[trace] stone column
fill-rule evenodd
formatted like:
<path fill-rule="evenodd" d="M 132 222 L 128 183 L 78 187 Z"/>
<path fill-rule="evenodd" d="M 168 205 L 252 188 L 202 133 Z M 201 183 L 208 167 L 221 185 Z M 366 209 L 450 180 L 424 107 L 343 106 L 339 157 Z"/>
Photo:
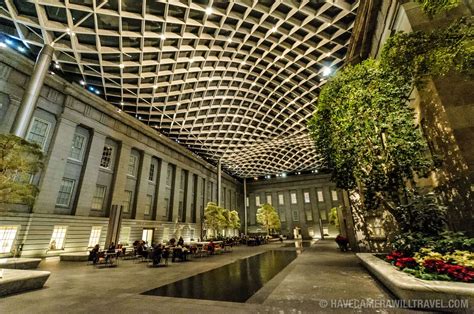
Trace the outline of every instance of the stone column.
<path fill-rule="evenodd" d="M 175 166 L 175 178 L 174 182 L 175 182 L 172 192 L 173 202 L 172 217 L 172 221 L 175 222 L 178 220 L 179 212 L 180 187 L 181 179 L 181 172 L 182 168 Z"/>
<path fill-rule="evenodd" d="M 27 86 L 15 119 L 11 132 L 17 136 L 24 138 L 33 116 L 43 83 L 51 62 L 54 51 L 53 47 L 49 45 L 44 45 L 38 56 L 36 63 Z"/>
<path fill-rule="evenodd" d="M 92 199 L 96 189 L 96 185 L 99 173 L 100 163 L 106 138 L 106 135 L 95 131 L 92 132 L 89 153 L 85 160 L 83 167 L 85 167 L 83 174 L 83 178 L 81 186 L 78 192 L 79 195 L 75 212 L 75 216 L 88 216 L 90 213 L 92 203 Z"/>
<path fill-rule="evenodd" d="M 194 204 L 194 208 L 191 208 L 192 201 L 194 189 L 194 184 L 193 186 L 194 180 L 194 176 L 192 172 L 188 171 L 188 180 L 185 193 L 185 221 L 189 223 L 191 220 L 192 214 L 191 216 L 192 211 L 196 211 L 197 205 L 196 193 L 194 193 L 195 195 Z"/>
<path fill-rule="evenodd" d="M 167 220 L 165 216 L 166 214 L 165 204 L 164 200 L 166 195 L 166 182 L 168 162 L 161 160 L 159 164 L 159 171 L 157 179 L 157 200 L 156 205 L 157 203 L 156 216 L 156 220 Z"/>
<path fill-rule="evenodd" d="M 221 193 L 222 187 L 222 180 L 221 165 L 221 161 L 219 158 L 217 169 L 217 205 L 219 206 L 223 206 L 222 203 L 222 197 Z"/>
<path fill-rule="evenodd" d="M 122 142 L 120 146 L 120 151 L 117 157 L 118 163 L 114 172 L 114 176 L 112 192 L 113 192 L 111 205 L 122 205 L 124 200 L 124 191 L 125 191 L 128 167 L 131 151 L 131 146 Z M 130 207 L 130 212 L 133 212 L 133 208 Z M 106 209 L 107 214 L 110 210 Z M 133 207 L 133 200 L 131 206 Z"/>
<path fill-rule="evenodd" d="M 33 212 L 38 213 L 53 213 L 56 205 L 56 200 L 62 181 L 68 157 L 70 153 L 72 142 L 76 127 L 76 124 L 62 117 L 59 121 L 54 141 L 51 145 L 52 149 L 47 162 L 45 165 L 44 172 L 39 189 L 40 190 L 33 208 Z"/>
<path fill-rule="evenodd" d="M 135 219 L 144 219 L 144 215 L 145 205 L 147 201 L 148 187 L 149 177 L 149 173 L 151 161 L 152 156 L 144 151 L 142 155 L 140 167 L 140 173 L 138 173 L 136 193 L 137 198 L 135 214 Z M 153 203 L 151 204 L 152 208 L 149 210 L 153 211 Z"/>

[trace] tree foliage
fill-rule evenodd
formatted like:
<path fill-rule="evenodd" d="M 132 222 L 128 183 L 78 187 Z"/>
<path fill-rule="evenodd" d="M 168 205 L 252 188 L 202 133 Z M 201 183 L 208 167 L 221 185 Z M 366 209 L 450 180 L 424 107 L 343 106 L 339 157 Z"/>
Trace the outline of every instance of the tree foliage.
<path fill-rule="evenodd" d="M 8 134 L 0 134 L 0 203 L 27 204 L 32 205 L 38 192 L 37 187 L 30 183 L 30 178 L 42 168 L 43 164 L 43 155 L 39 146 L 14 135 Z"/>
<path fill-rule="evenodd" d="M 412 180 L 416 176 L 425 176 L 433 167 L 433 162 L 427 153 L 428 148 L 416 123 L 413 109 L 409 105 L 409 97 L 414 83 L 419 82 L 427 75 L 442 75 L 453 69 L 466 73 L 472 72 L 473 57 L 472 38 L 472 19 L 462 19 L 446 29 L 438 29 L 428 34 L 417 32 L 408 34 L 400 33 L 392 37 L 384 47 L 380 61 L 369 59 L 355 66 L 347 66 L 333 77 L 322 89 L 313 116 L 308 125 L 309 130 L 338 187 L 350 190 L 360 187 L 364 198 L 365 210 L 377 209 L 382 201 L 397 206 L 401 204 L 400 193 L 405 186 L 407 180 Z"/>
<path fill-rule="evenodd" d="M 240 229 L 241 226 L 240 219 L 238 212 L 236 210 L 232 210 L 231 212 L 230 210 L 230 226 L 228 227 L 235 229 Z"/>
<path fill-rule="evenodd" d="M 426 155 L 427 147 L 415 122 L 413 110 L 407 105 L 411 84 L 403 78 L 381 67 L 379 61 L 367 60 L 357 65 L 346 67 L 327 83 L 320 94 L 314 115 L 309 124 L 309 129 L 325 159 L 329 161 L 328 166 L 332 171 L 334 180 L 339 188 L 354 189 L 359 181 L 364 186 L 365 206 L 370 209 L 379 207 L 378 194 L 386 192 L 393 197 L 398 196 L 398 191 L 404 180 L 413 178 L 413 174 L 425 175 L 430 169 L 431 164 Z"/>
<path fill-rule="evenodd" d="M 458 6 L 460 2 L 460 0 L 415 0 L 415 2 L 421 5 L 421 10 L 430 17 L 432 17 L 442 12 L 447 11 L 454 8 Z"/>
<path fill-rule="evenodd" d="M 206 207 L 204 213 L 204 217 L 206 226 L 210 229 L 213 230 L 216 235 L 218 234 L 221 229 L 225 226 L 227 222 L 224 213 L 224 209 L 220 207 L 215 203 L 211 202 L 209 202 Z"/>
<path fill-rule="evenodd" d="M 269 234 L 271 230 L 276 230 L 280 229 L 281 225 L 280 219 L 278 213 L 275 208 L 271 206 L 272 205 L 266 203 L 261 206 L 257 211 L 256 218 L 257 218 L 257 222 L 266 228 L 268 234 Z"/>

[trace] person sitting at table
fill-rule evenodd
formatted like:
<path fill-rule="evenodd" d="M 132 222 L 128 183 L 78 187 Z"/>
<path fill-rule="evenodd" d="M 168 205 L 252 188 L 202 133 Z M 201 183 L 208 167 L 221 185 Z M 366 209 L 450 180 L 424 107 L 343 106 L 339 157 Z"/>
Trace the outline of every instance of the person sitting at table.
<path fill-rule="evenodd" d="M 212 254 L 210 255 L 214 254 L 215 250 L 215 245 L 212 240 L 211 240 L 208 245 L 207 247 L 209 254 Z"/>
<path fill-rule="evenodd" d="M 177 258 L 181 259 L 182 262 L 183 260 L 183 250 L 181 246 L 175 246 L 172 252 L 172 262 L 175 262 L 176 257 Z"/>
<path fill-rule="evenodd" d="M 184 246 L 184 239 L 181 237 L 180 237 L 177 243 L 178 246 Z"/>
<path fill-rule="evenodd" d="M 92 261 L 94 265 L 97 263 L 99 257 L 100 245 L 98 244 L 96 244 L 92 250 L 89 253 L 88 261 Z"/>
<path fill-rule="evenodd" d="M 169 245 L 171 246 L 175 246 L 176 242 L 176 239 L 175 238 L 171 238 L 169 241 Z"/>
<path fill-rule="evenodd" d="M 152 254 L 153 266 L 157 266 L 160 263 L 163 252 L 161 245 L 162 244 L 158 244 L 154 246 Z"/>
<path fill-rule="evenodd" d="M 116 246 L 115 246 L 114 242 L 111 242 L 107 250 L 107 253 L 115 253 Z"/>

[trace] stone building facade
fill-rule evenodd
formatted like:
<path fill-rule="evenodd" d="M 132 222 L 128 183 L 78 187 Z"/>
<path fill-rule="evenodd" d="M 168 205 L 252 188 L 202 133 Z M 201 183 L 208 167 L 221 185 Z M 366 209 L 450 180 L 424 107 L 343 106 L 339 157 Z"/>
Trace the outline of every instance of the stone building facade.
<path fill-rule="evenodd" d="M 21 256 L 46 256 L 57 255 L 63 252 L 83 251 L 94 242 L 104 245 L 109 212 L 112 205 L 120 205 L 124 209 L 120 241 L 126 244 L 145 237 L 152 241 L 164 241 L 180 233 L 186 240 L 201 238 L 203 210 L 208 201 L 217 201 L 217 169 L 178 144 L 122 112 L 77 84 L 71 84 L 55 75 L 48 75 L 43 86 L 26 138 L 41 145 L 46 157 L 44 169 L 31 179 L 38 185 L 40 192 L 33 207 L 0 205 L 0 228 L 8 229 L 14 237 L 11 250 L 1 253 L 0 257 L 10 255 L 12 250 L 21 250 Z M 9 133 L 34 64 L 22 55 L 5 48 L 0 56 L 0 133 Z M 224 173 L 222 179 L 223 206 L 232 209 L 241 209 L 243 203 L 242 184 L 236 179 Z"/>

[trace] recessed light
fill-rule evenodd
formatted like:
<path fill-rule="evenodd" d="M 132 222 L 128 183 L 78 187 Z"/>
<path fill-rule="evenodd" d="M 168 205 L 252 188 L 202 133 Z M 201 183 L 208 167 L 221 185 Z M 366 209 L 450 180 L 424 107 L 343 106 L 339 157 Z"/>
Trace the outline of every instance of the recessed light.
<path fill-rule="evenodd" d="M 101 91 L 97 90 L 94 92 L 98 95 L 101 93 L 99 92 Z"/>
<path fill-rule="evenodd" d="M 119 108 L 117 110 L 118 113 L 121 113 L 122 110 Z"/>
<path fill-rule="evenodd" d="M 208 15 L 210 15 L 214 12 L 213 11 L 212 7 L 208 7 L 205 9 L 205 13 Z"/>
<path fill-rule="evenodd" d="M 252 81 L 251 86 L 255 86 L 256 84 L 257 83 L 253 82 Z"/>
<path fill-rule="evenodd" d="M 163 33 L 159 35 L 159 37 L 161 40 L 165 40 L 166 39 L 166 35 Z"/>
<path fill-rule="evenodd" d="M 323 67 L 323 71 L 322 75 L 324 76 L 328 76 L 330 75 L 332 71 L 330 67 Z"/>
<path fill-rule="evenodd" d="M 229 37 L 227 40 L 228 43 L 231 43 L 232 41 L 231 37 L 230 39 Z"/>
<path fill-rule="evenodd" d="M 277 27 L 276 26 L 272 28 L 271 29 L 272 34 L 273 33 L 277 32 Z"/>
<path fill-rule="evenodd" d="M 124 106 L 124 102 L 120 102 L 120 105 L 123 106 Z"/>
<path fill-rule="evenodd" d="M 119 68 L 123 69 L 125 66 L 124 64 L 121 64 L 120 63 Z"/>
<path fill-rule="evenodd" d="M 26 50 L 23 46 L 18 46 L 18 48 L 17 48 L 20 52 L 24 53 Z"/>
<path fill-rule="evenodd" d="M 79 82 L 81 86 L 82 84 L 82 86 L 86 85 L 86 82 L 84 80 L 80 80 Z"/>
<path fill-rule="evenodd" d="M 54 65 L 55 68 L 58 69 L 60 68 L 59 62 L 58 64 L 57 61 Z"/>
<path fill-rule="evenodd" d="M 154 84 L 153 89 L 155 89 L 159 86 L 155 85 Z"/>
<path fill-rule="evenodd" d="M 6 38 L 5 43 L 9 45 L 13 45 L 14 43 L 11 39 L 7 39 Z"/>

